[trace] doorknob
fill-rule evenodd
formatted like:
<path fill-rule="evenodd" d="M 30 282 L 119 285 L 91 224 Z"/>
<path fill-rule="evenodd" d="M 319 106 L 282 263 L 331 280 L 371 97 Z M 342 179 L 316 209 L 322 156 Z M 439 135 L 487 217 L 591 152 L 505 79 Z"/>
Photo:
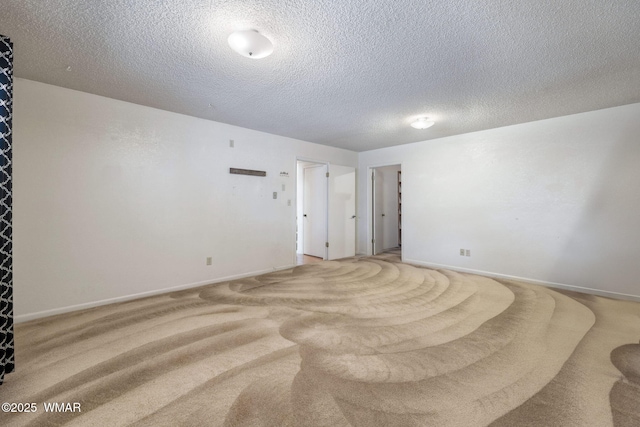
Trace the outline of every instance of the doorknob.
<path fill-rule="evenodd" d="M 354 215 L 350 218 L 353 219 L 357 218 L 356 217 L 356 215 Z"/>
<path fill-rule="evenodd" d="M 386 215 L 383 213 L 382 216 L 383 217 Z"/>
<path fill-rule="evenodd" d="M 307 217 L 307 214 L 303 214 L 303 217 Z"/>

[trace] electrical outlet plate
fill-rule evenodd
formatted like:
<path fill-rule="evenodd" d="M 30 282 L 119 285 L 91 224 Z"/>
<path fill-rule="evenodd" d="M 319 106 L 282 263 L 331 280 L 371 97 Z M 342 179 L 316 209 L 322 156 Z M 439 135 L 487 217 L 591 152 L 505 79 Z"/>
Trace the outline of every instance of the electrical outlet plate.
<path fill-rule="evenodd" d="M 208 266 L 212 265 L 212 257 L 207 257 L 206 260 L 206 265 L 208 265 Z"/>
<path fill-rule="evenodd" d="M 465 256 L 465 251 L 464 249 L 460 249 L 460 256 Z"/>
<path fill-rule="evenodd" d="M 468 249 L 465 250 L 465 255 L 468 257 L 470 257 L 470 250 Z"/>

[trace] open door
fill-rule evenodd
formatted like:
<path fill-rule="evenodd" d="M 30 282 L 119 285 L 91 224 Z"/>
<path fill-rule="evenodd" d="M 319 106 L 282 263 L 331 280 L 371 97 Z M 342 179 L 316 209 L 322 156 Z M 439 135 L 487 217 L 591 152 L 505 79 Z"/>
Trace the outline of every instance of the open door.
<path fill-rule="evenodd" d="M 329 168 L 328 199 L 329 224 L 328 249 L 328 259 L 330 260 L 348 257 L 355 256 L 356 244 L 356 171 L 353 167 L 330 165 Z"/>
<path fill-rule="evenodd" d="M 384 238 L 383 240 L 384 226 L 383 191 L 383 185 L 384 175 L 373 168 L 372 173 L 373 197 L 372 196 L 373 206 L 373 232 L 372 236 L 373 250 L 373 256 L 383 252 L 384 246 Z"/>
<path fill-rule="evenodd" d="M 395 249 L 400 247 L 400 229 L 401 223 L 400 210 L 400 178 L 401 165 L 389 165 L 376 167 L 371 169 L 372 189 L 371 200 L 372 198 L 372 254 L 379 254 L 390 249 Z"/>
<path fill-rule="evenodd" d="M 327 186 L 326 175 L 327 169 L 327 165 L 315 165 L 304 168 L 303 217 L 303 254 L 325 259 L 327 228 Z"/>

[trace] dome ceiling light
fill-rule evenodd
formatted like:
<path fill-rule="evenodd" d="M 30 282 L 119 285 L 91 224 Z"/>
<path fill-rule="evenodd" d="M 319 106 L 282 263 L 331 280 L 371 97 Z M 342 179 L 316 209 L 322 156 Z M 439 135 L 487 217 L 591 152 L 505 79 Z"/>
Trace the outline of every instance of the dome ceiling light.
<path fill-rule="evenodd" d="M 227 40 L 231 48 L 238 53 L 243 56 L 254 59 L 260 59 L 270 55 L 273 51 L 273 44 L 269 39 L 259 33 L 255 30 L 243 30 L 232 33 Z"/>
<path fill-rule="evenodd" d="M 434 125 L 436 123 L 426 118 L 428 117 L 421 117 L 419 118 L 413 122 L 411 124 L 412 127 L 418 129 L 426 129 Z"/>

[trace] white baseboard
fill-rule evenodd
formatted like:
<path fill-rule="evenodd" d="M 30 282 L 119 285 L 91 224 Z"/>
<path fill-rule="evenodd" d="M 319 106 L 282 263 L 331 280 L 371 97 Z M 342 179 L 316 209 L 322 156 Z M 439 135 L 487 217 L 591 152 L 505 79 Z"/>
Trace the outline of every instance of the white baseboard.
<path fill-rule="evenodd" d="M 634 295 L 583 287 L 559 283 L 508 275 L 478 270 L 432 263 L 409 259 L 403 259 L 402 261 L 409 264 L 413 264 L 434 269 L 445 269 L 459 272 L 470 273 L 489 277 L 520 281 L 544 286 L 554 288 L 607 297 L 617 299 L 622 299 L 640 302 L 640 295 Z"/>
<path fill-rule="evenodd" d="M 96 301 L 14 316 L 14 320 L 16 324 L 54 315 L 106 305 L 176 291 L 217 283 L 293 268 L 296 265 L 289 265 L 275 268 L 262 270 L 203 281 L 150 291 Z M 484 271 L 415 260 L 404 258 L 403 262 L 436 269 L 445 269 L 460 272 L 476 274 L 490 277 L 521 281 L 549 287 L 618 299 L 624 299 L 640 302 L 640 296 L 577 286 L 539 280 Z"/>
<path fill-rule="evenodd" d="M 137 299 L 151 296 L 166 293 L 217 283 L 248 277 L 292 268 L 296 265 L 291 265 L 257 271 L 197 282 L 133 294 L 85 303 L 68 306 L 42 311 L 14 316 L 14 323 L 21 323 L 41 318 L 105 305 Z"/>

